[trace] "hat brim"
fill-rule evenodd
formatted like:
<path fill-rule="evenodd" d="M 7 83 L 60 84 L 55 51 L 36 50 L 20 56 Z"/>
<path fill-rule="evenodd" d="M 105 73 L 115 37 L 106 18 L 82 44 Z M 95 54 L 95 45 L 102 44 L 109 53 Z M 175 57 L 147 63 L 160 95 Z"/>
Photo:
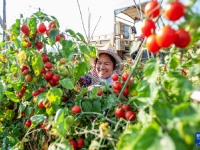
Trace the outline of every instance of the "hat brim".
<path fill-rule="evenodd" d="M 122 59 L 116 54 L 113 53 L 106 50 L 98 50 L 99 56 L 101 53 L 105 53 L 111 55 L 116 61 L 116 69 L 121 70 L 123 70 L 123 66 L 124 67 Z M 89 61 L 91 62 L 91 66 L 95 67 L 94 66 L 94 60 L 92 59 Z"/>

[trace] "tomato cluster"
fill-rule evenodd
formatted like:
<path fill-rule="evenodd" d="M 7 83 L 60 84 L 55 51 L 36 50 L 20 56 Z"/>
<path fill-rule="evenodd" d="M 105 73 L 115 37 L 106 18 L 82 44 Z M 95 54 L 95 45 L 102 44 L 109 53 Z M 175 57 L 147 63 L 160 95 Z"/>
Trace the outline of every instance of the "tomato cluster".
<path fill-rule="evenodd" d="M 82 148 L 84 145 L 84 141 L 81 137 L 78 141 L 70 140 L 70 142 L 69 142 L 72 147 L 73 145 L 74 150 L 76 150 L 77 146 L 78 148 Z"/>
<path fill-rule="evenodd" d="M 156 35 L 155 32 L 156 27 L 155 22 L 151 19 L 158 17 L 160 14 L 160 7 L 158 2 L 156 1 L 149 1 L 145 7 L 145 14 L 149 19 L 144 20 L 141 29 L 143 35 L 147 37 L 146 45 L 149 51 L 153 53 L 159 52 L 158 51 L 162 48 L 166 48 L 172 45 L 174 43 L 176 47 L 181 48 L 186 48 L 189 44 L 191 40 L 190 34 L 184 29 L 180 29 L 176 31 L 169 26 L 165 26 L 159 29 Z M 185 10 L 185 6 L 178 1 L 174 1 L 174 2 L 169 3 L 165 6 L 163 11 L 164 13 L 165 18 L 166 18 L 171 21 L 176 21 L 181 18 L 184 14 Z"/>
<path fill-rule="evenodd" d="M 132 121 L 136 118 L 136 114 L 132 111 L 130 111 L 130 106 L 129 105 L 125 105 L 123 104 L 122 106 L 117 108 L 116 110 L 115 108 L 115 114 L 117 117 L 126 118 L 128 120 Z"/>

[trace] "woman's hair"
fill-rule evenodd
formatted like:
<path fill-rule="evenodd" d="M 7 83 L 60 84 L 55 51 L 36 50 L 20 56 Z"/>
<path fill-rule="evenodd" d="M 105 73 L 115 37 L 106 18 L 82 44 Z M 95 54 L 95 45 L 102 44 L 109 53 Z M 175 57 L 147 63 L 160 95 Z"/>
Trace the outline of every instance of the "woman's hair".
<path fill-rule="evenodd" d="M 113 70 L 117 69 L 116 68 L 116 61 L 113 56 L 112 56 L 109 54 L 105 53 L 101 53 L 100 55 L 99 53 L 99 56 L 103 54 L 106 54 L 108 57 L 109 55 L 109 57 L 113 63 Z M 94 59 L 94 62 L 95 68 L 98 60 L 98 59 L 96 56 Z"/>

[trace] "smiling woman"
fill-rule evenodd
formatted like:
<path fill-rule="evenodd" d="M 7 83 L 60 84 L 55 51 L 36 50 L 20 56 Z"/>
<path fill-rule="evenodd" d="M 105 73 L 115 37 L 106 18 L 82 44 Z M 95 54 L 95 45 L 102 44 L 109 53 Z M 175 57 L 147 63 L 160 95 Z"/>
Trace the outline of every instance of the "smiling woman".
<path fill-rule="evenodd" d="M 88 72 L 90 76 L 91 76 L 95 79 L 93 79 L 87 76 L 82 76 L 80 80 L 79 79 L 79 83 L 81 82 L 84 87 L 87 87 L 91 85 L 97 85 L 101 83 L 98 83 L 104 80 L 108 83 L 112 83 L 113 81 L 111 75 L 114 73 L 118 73 L 116 74 L 120 75 L 119 71 L 123 69 L 123 66 L 121 58 L 118 56 L 113 48 L 109 43 L 108 45 L 107 45 L 99 50 L 98 49 L 99 54 L 97 58 L 96 56 L 95 59 L 91 61 L 91 66 L 93 66 L 93 69 Z"/>

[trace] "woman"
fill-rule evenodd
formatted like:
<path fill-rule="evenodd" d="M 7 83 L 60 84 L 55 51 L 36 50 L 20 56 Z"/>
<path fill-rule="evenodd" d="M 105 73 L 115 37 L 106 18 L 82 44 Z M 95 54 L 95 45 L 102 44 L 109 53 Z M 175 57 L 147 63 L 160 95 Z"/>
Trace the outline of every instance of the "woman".
<path fill-rule="evenodd" d="M 96 79 L 93 79 L 87 76 L 82 76 L 81 79 L 84 87 L 87 87 L 91 85 L 97 85 L 101 83 L 98 83 L 104 80 L 108 83 L 112 83 L 113 81 L 111 77 L 113 73 L 118 73 L 116 74 L 120 75 L 119 70 L 122 70 L 123 68 L 122 60 L 121 59 L 116 53 L 112 46 L 109 44 L 99 50 L 98 49 L 99 54 L 99 58 L 95 57 L 95 59 L 91 61 L 91 65 L 93 66 L 93 69 L 89 71 L 88 70 L 89 75 Z"/>

